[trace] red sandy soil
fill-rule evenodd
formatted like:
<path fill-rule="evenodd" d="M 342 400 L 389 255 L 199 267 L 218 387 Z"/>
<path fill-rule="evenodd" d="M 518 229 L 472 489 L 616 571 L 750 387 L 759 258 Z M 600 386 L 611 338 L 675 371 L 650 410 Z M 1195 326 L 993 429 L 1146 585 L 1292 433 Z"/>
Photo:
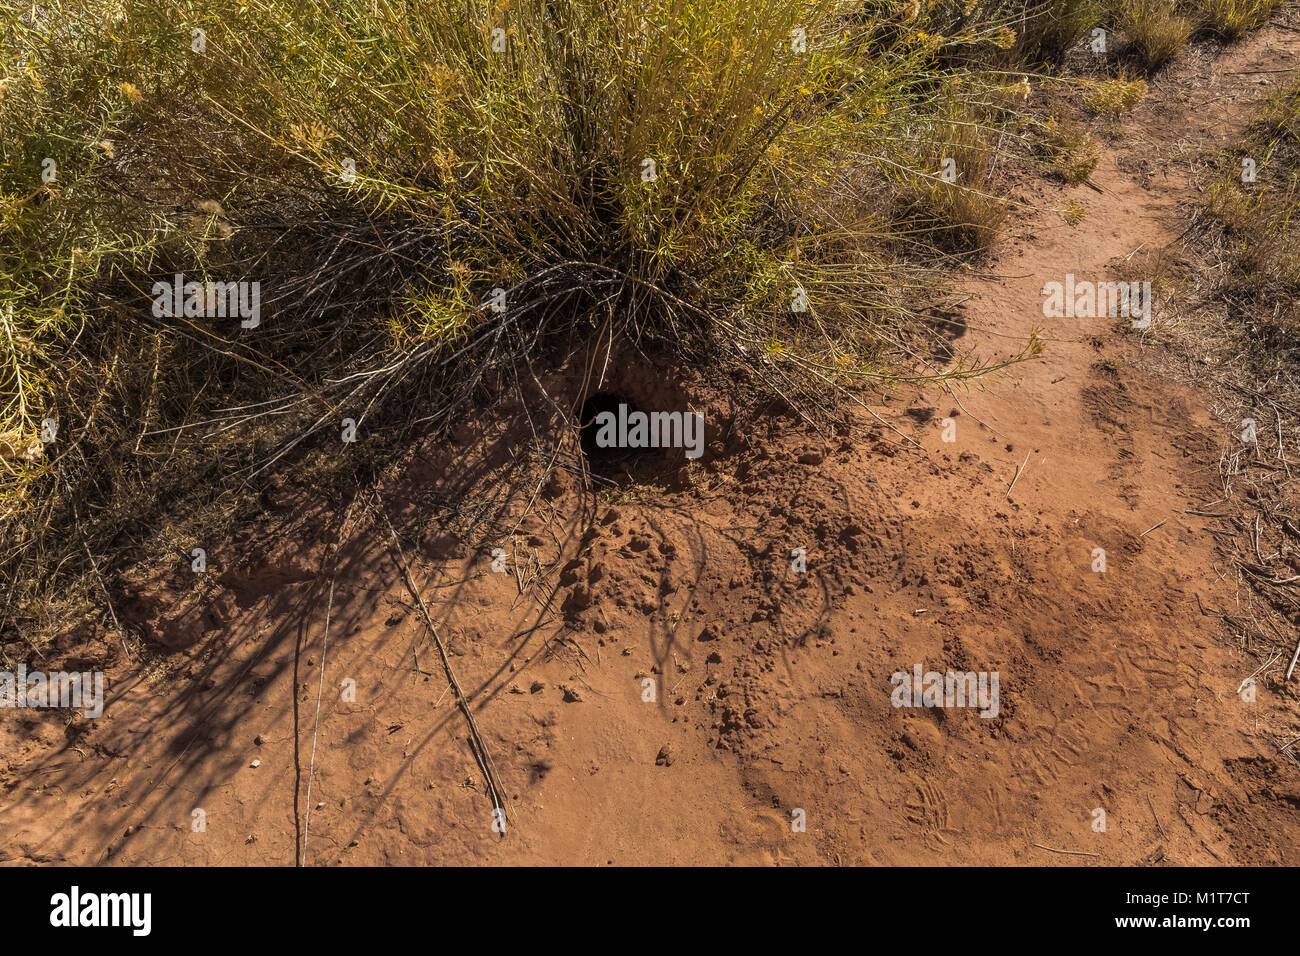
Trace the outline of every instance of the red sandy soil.
<path fill-rule="evenodd" d="M 122 652 L 109 667 L 106 716 L 90 722 L 53 711 L 20 711 L 0 722 L 0 861 L 141 864 L 697 864 L 1191 864 L 1300 863 L 1300 773 L 1274 743 L 1300 734 L 1296 682 L 1264 681 L 1253 704 L 1236 694 L 1256 666 L 1200 611 L 1232 606 L 1224 559 L 1192 510 L 1219 497 L 1214 466 L 1225 431 L 1208 413 L 1206 392 L 1153 376 L 1139 340 L 1110 319 L 1043 319 L 1042 285 L 1067 273 L 1099 279 L 1136 249 L 1169 246 L 1194 195 L 1175 153 L 1230 143 L 1256 101 L 1278 86 L 1297 62 L 1300 34 L 1269 27 L 1212 59 L 1165 73 L 1104 154 L 1090 188 L 1027 183 L 1019 195 L 1040 210 L 1017 215 L 985 277 L 965 281 L 950 315 L 956 348 L 1011 355 L 1038 325 L 1048 350 L 956 399 L 943 387 L 862 396 L 853 427 L 821 437 L 791 414 L 736 415 L 719 396 L 626 357 L 609 362 L 603 385 L 651 408 L 705 408 L 711 445 L 700 464 L 662 458 L 666 489 L 591 496 L 564 470 L 539 489 L 492 482 L 519 446 L 523 408 L 509 406 L 457 435 L 457 447 L 419 447 L 382 498 L 507 794 L 508 833 L 494 833 L 489 788 L 470 746 L 467 722 L 375 511 L 355 506 L 330 573 L 347 501 L 325 501 L 290 481 L 268 495 L 266 518 L 236 540 L 209 549 L 210 580 L 201 604 L 175 576 L 139 582 L 127 612 L 171 652 L 149 670 Z M 999 672 L 1001 712 L 891 707 L 892 673 L 924 669 Z M 443 512 L 460 491 L 498 487 L 497 497 L 455 524 Z M 554 398 L 574 395 L 582 358 L 544 382 Z M 543 395 L 528 404 L 537 430 L 559 427 Z M 1087 208 L 1077 227 L 1053 211 L 1068 196 Z M 480 548 L 473 519 L 507 529 Z M 504 547 L 510 572 L 492 573 L 491 547 Z M 790 551 L 806 548 L 808 572 L 792 573 Z M 941 421 L 956 421 L 956 443 L 941 441 Z M 1092 571 L 1094 548 L 1106 550 L 1107 572 Z M 355 680 L 356 702 L 340 700 L 344 679 Z M 793 810 L 805 811 L 806 833 L 791 828 Z M 654 679 L 658 699 L 643 701 L 645 678 Z M 524 596 L 518 584 L 550 568 Z"/>

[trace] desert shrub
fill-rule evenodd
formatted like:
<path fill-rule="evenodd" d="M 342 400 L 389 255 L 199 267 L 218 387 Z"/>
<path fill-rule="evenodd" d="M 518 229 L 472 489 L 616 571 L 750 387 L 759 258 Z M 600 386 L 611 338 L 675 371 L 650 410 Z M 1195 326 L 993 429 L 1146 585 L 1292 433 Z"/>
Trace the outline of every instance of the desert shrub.
<path fill-rule="evenodd" d="M 1087 180 L 1094 170 L 1099 160 L 1099 146 L 1081 125 L 1065 117 L 1050 117 L 1044 121 L 1041 135 L 1038 141 L 1040 151 L 1054 174 L 1071 185 L 1077 185 Z"/>
<path fill-rule="evenodd" d="M 1128 0 L 1119 6 L 1117 25 L 1126 37 L 1126 50 L 1146 72 L 1154 71 L 1172 59 L 1184 46 L 1192 32 L 1192 22 L 1180 13 L 1175 0 Z"/>
<path fill-rule="evenodd" d="M 1146 81 L 1118 77 L 1113 79 L 1080 83 L 1080 97 L 1086 109 L 1095 115 L 1116 117 L 1131 110 L 1146 94 L 1148 88 Z"/>
<path fill-rule="evenodd" d="M 1014 120 L 1014 102 L 995 102 L 1007 80 L 996 72 L 1018 40 L 1002 14 L 940 34 L 918 5 L 876 11 L 839 0 L 453 1 L 442 0 L 88 0 L 78 5 L 0 11 L 0 317 L 0 569 L 19 619 L 49 607 L 93 551 L 110 576 L 171 526 L 198 523 L 217 537 L 256 504 L 256 479 L 323 446 L 348 416 L 371 436 L 372 464 L 413 434 L 436 436 L 560 349 L 599 334 L 668 349 L 708 370 L 748 370 L 764 386 L 794 397 L 858 376 L 889 378 L 909 321 L 945 257 L 981 249 L 991 239 L 1000 205 L 990 181 L 1002 128 Z M 154 285 L 181 273 L 187 280 L 260 283 L 262 318 L 256 327 L 156 308 Z M 964 170 L 955 184 L 934 180 L 936 165 L 954 155 Z M 45 420 L 57 422 L 57 441 L 40 442 Z"/>
<path fill-rule="evenodd" d="M 1207 191 L 1205 206 L 1223 252 L 1225 267 L 1216 273 L 1217 293 L 1235 304 L 1235 313 L 1247 315 L 1290 352 L 1293 361 L 1300 361 L 1300 251 L 1300 125 L 1300 84 L 1294 84 L 1270 99 L 1252 124 L 1242 149 L 1225 158 L 1222 169 Z"/>
<path fill-rule="evenodd" d="M 1264 25 L 1278 5 L 1279 0 L 1197 0 L 1193 8 L 1194 14 L 1193 19 L 1198 34 L 1215 36 L 1225 40 L 1234 40 Z"/>

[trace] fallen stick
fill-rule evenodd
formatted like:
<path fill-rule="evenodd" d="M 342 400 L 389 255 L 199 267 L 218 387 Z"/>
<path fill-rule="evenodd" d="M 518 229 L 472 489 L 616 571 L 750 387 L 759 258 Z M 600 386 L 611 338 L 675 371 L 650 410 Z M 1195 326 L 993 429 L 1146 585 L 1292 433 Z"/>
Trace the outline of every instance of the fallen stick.
<path fill-rule="evenodd" d="M 1148 529 L 1140 534 L 1140 537 L 1145 537 L 1145 535 L 1157 529 L 1165 524 L 1169 520 L 1167 517 L 1157 524 Z"/>
<path fill-rule="evenodd" d="M 1027 453 L 1025 460 L 1018 469 L 1006 494 L 1006 498 L 1008 501 L 1016 483 L 1026 467 L 1031 453 Z"/>
<path fill-rule="evenodd" d="M 955 392 L 949 382 L 944 382 L 951 396 L 961 409 L 965 413 L 979 424 L 989 429 L 1004 439 L 1007 437 L 987 423 L 981 420 L 968 411 Z"/>
<path fill-rule="evenodd" d="M 1099 857 L 1098 853 L 1086 851 L 1077 851 L 1057 849 L 1045 846 L 1034 842 L 1032 846 L 1056 853 L 1070 855 L 1079 855 L 1084 856 Z"/>
<path fill-rule="evenodd" d="M 107 608 L 117 630 L 123 650 L 128 660 L 134 660 L 125 642 L 125 632 L 114 611 L 111 595 L 98 568 L 97 564 L 83 535 L 83 546 L 90 561 L 92 570 L 104 594 Z"/>
<path fill-rule="evenodd" d="M 1264 664 L 1259 667 L 1250 675 L 1241 681 L 1235 693 L 1239 694 L 1248 681 L 1250 681 L 1274 663 L 1281 655 L 1273 655 Z"/>
<path fill-rule="evenodd" d="M 1163 837 L 1168 840 L 1168 835 L 1163 829 L 1158 816 L 1155 810 L 1149 792 L 1146 796 L 1147 802 L 1157 827 Z"/>
<path fill-rule="evenodd" d="M 310 819 L 312 806 L 311 795 L 314 778 L 314 766 L 318 740 L 320 715 L 328 650 L 333 600 L 339 557 L 347 526 L 357 499 L 355 495 L 343 517 L 335 543 L 330 573 L 328 595 L 325 614 L 320 666 L 309 767 L 301 845 L 300 866 L 306 866 Z M 295 765 L 297 762 L 297 744 L 295 740 Z M 295 791 L 295 805 L 298 796 Z"/>
<path fill-rule="evenodd" d="M 388 518 L 386 512 L 380 503 L 380 512 L 390 532 L 392 543 L 402 571 L 405 584 L 417 604 L 442 660 L 449 683 L 455 693 L 456 700 L 469 726 L 471 747 L 484 775 L 495 810 L 500 810 L 508 820 L 504 790 L 497 775 L 490 755 L 466 697 L 453 670 L 449 656 L 424 602 L 415 585 L 395 531 Z"/>
<path fill-rule="evenodd" d="M 1202 602 L 1200 595 L 1197 592 L 1195 595 L 1198 606 L 1204 616 L 1211 616 L 1226 619 L 1228 616 L 1221 612 L 1212 612 L 1207 610 Z"/>
<path fill-rule="evenodd" d="M 1278 446 L 1277 457 L 1287 464 L 1284 450 L 1284 443 L 1283 426 L 1280 413 L 1280 409 L 1274 405 Z"/>

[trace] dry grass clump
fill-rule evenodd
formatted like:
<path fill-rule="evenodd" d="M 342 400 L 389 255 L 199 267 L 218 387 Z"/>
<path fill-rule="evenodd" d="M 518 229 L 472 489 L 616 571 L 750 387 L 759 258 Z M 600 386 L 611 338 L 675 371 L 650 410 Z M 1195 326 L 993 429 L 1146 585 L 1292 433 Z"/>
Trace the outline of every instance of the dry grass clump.
<path fill-rule="evenodd" d="M 1180 51 L 1192 34 L 1193 22 L 1181 14 L 1176 0 L 1132 0 L 1121 5 L 1115 26 L 1126 36 L 1126 52 L 1132 56 L 1144 70 L 1151 72 L 1164 65 Z"/>
<path fill-rule="evenodd" d="M 1047 161 L 1049 169 L 1059 178 L 1072 185 L 1077 185 L 1087 180 L 1097 166 L 1100 154 L 1100 147 L 1083 126 L 1067 117 L 1055 116 L 1044 121 L 1037 148 Z"/>
<path fill-rule="evenodd" d="M 1224 40 L 1235 40 L 1265 24 L 1281 0 L 1197 0 L 1195 7 L 1196 33 L 1203 35 L 1214 36 Z"/>
<path fill-rule="evenodd" d="M 1148 87 L 1144 80 L 1117 77 L 1112 79 L 1090 82 L 1083 82 L 1080 87 L 1080 97 L 1086 109 L 1095 116 L 1117 117 L 1133 109 L 1146 94 Z"/>
<path fill-rule="evenodd" d="M 1114 51 L 1130 64 L 1149 74 L 1168 63 L 1191 39 L 1203 37 L 1232 41 L 1264 25 L 1277 7 L 1280 0 L 1112 0 L 1099 22 L 1105 28 L 1116 31 L 1119 37 Z"/>
<path fill-rule="evenodd" d="M 1210 235 L 1223 260 L 1217 271 L 1216 293 L 1244 308 L 1272 344 L 1300 363 L 1300 242 L 1300 84 L 1295 84 L 1271 98 L 1250 128 L 1243 149 L 1227 159 L 1210 187 L 1205 207 Z"/>
<path fill-rule="evenodd" d="M 891 376 L 891 361 L 907 350 L 908 326 L 947 260 L 986 248 L 1001 216 L 997 164 L 1024 148 L 1006 64 L 1068 46 L 1093 15 L 1077 0 L 1041 4 L 816 0 L 472 0 L 85 0 L 80 4 L 0 10 L 0 585 L 7 593 L 0 629 L 75 623 L 76 596 L 102 591 L 85 576 L 93 553 L 111 591 L 117 575 L 163 537 L 219 536 L 258 508 L 261 480 L 310 454 L 357 472 L 338 436 L 343 418 L 355 422 L 371 467 L 418 436 L 435 436 L 575 342 L 624 337 L 716 371 L 740 371 L 796 401 L 834 381 Z M 259 284 L 261 322 L 155 308 L 155 285 L 180 274 L 186 281 Z M 947 158 L 957 163 L 954 181 L 935 176 Z"/>

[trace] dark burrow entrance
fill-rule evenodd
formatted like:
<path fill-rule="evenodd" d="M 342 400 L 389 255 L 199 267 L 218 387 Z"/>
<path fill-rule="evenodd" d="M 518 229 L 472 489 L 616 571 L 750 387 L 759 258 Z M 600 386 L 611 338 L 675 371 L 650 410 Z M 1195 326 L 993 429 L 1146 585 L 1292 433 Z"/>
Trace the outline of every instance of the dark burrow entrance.
<path fill-rule="evenodd" d="M 627 416 L 642 409 L 625 394 L 611 391 L 601 391 L 589 395 L 582 404 L 579 418 L 581 445 L 589 471 L 594 477 L 617 484 L 634 483 L 656 483 L 662 480 L 668 464 L 663 449 L 650 447 L 642 448 L 621 447 L 616 443 L 608 447 L 601 447 L 597 441 L 598 431 L 597 416 L 605 412 L 612 414 L 617 422 L 620 405 L 626 406 Z"/>
<path fill-rule="evenodd" d="M 613 478 L 628 470 L 637 454 L 649 450 L 614 447 L 600 447 L 597 442 L 598 426 L 596 417 L 606 412 L 617 416 L 620 405 L 626 405 L 629 413 L 636 410 L 636 405 L 624 395 L 613 392 L 596 392 L 587 397 L 582 406 L 579 419 L 582 451 L 586 457 L 589 470 L 602 477 Z"/>

